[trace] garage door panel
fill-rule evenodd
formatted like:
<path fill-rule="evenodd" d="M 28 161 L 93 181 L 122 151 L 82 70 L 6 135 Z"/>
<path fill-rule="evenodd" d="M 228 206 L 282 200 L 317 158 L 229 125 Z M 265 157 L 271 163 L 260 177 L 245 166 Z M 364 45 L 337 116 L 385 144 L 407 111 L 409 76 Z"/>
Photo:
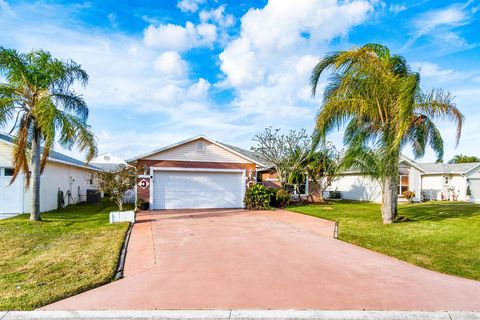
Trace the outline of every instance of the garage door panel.
<path fill-rule="evenodd" d="M 243 203 L 243 191 L 242 172 L 202 172 L 177 172 L 161 171 L 154 174 L 153 193 L 153 209 L 213 208 L 235 208 L 242 207 Z"/>
<path fill-rule="evenodd" d="M 470 198 L 472 202 L 480 203 L 480 179 L 470 179 L 469 181 L 469 185 L 471 194 Z"/>
<path fill-rule="evenodd" d="M 22 195 L 23 193 L 21 179 L 17 179 L 14 183 L 10 185 L 11 176 L 0 176 L 0 213 L 19 213 L 23 212 L 22 207 Z"/>

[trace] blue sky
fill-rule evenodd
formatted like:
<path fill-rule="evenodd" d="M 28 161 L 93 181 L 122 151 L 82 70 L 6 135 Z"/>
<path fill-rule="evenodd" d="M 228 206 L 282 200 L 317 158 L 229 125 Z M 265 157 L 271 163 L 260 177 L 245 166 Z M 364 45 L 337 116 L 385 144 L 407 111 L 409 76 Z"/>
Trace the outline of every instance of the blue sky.
<path fill-rule="evenodd" d="M 90 75 L 89 86 L 77 90 L 84 95 L 90 109 L 89 122 L 96 134 L 100 153 L 107 152 L 126 158 L 199 134 L 205 134 L 214 139 L 248 148 L 253 135 L 267 126 L 286 129 L 301 128 L 312 130 L 321 100 L 311 98 L 308 84 L 309 72 L 321 56 L 330 51 L 345 49 L 371 42 L 387 44 L 393 52 L 404 55 L 413 68 L 420 71 L 424 89 L 440 87 L 450 91 L 466 119 L 460 144 L 455 149 L 455 130 L 450 123 L 438 122 L 445 141 L 445 161 L 458 153 L 480 156 L 480 107 L 480 1 L 456 1 L 301 0 L 224 1 L 218 0 L 104 1 L 26 1 L 0 0 L 0 45 L 24 51 L 43 48 L 60 58 L 72 59 L 81 64 Z M 342 132 L 335 132 L 329 138 L 341 148 Z M 434 154 L 429 151 L 422 161 L 434 161 Z M 81 156 L 74 149 L 72 155 Z M 407 148 L 404 154 L 412 155 Z"/>

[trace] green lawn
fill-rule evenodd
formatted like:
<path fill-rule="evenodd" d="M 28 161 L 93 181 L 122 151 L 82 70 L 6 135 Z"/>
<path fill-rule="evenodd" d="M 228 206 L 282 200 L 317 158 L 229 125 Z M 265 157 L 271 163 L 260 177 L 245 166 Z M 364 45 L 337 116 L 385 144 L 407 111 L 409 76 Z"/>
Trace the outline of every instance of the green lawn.
<path fill-rule="evenodd" d="M 119 254 L 128 225 L 125 223 L 110 225 L 108 213 L 116 208 L 111 202 L 104 201 L 100 204 L 93 205 L 81 204 L 42 214 L 43 222 L 30 222 L 27 215 L 22 215 L 0 221 L 0 310 L 31 310 L 111 281 L 115 273 Z"/>
<path fill-rule="evenodd" d="M 473 279 L 480 280 L 480 206 L 467 203 L 460 203 L 430 202 L 419 204 L 403 204 L 399 206 L 399 214 L 411 220 L 407 222 L 401 222 L 390 225 L 383 225 L 381 221 L 380 205 L 371 203 L 341 201 L 323 205 L 308 205 L 288 208 L 288 210 L 339 222 L 339 239 L 404 260 L 419 266 L 445 273 Z"/>

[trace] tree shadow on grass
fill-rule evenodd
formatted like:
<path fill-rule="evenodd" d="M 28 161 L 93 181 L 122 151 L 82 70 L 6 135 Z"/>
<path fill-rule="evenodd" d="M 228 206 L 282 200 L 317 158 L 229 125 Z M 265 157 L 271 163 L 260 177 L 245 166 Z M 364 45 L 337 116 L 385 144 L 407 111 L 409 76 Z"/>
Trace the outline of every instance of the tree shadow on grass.
<path fill-rule="evenodd" d="M 480 216 L 480 206 L 478 205 L 466 203 L 445 203 L 433 202 L 433 203 L 414 205 L 406 205 L 399 208 L 399 215 L 406 218 L 404 222 L 427 221 L 439 221 L 454 218 L 466 218 Z"/>

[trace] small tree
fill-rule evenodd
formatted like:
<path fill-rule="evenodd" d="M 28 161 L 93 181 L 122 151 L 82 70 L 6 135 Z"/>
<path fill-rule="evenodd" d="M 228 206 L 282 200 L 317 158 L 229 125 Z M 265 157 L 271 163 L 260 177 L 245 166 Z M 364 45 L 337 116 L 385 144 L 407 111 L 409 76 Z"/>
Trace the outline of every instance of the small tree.
<path fill-rule="evenodd" d="M 135 186 L 136 174 L 135 168 L 130 166 L 125 166 L 114 170 L 98 172 L 96 175 L 96 182 L 100 190 L 105 193 L 109 194 L 111 199 L 117 204 L 119 210 L 123 211 L 124 194 Z"/>
<path fill-rule="evenodd" d="M 262 159 L 265 164 L 273 166 L 278 174 L 281 185 L 284 186 L 292 175 L 302 165 L 312 148 L 312 138 L 306 133 L 305 129 L 295 130 L 291 130 L 286 134 L 280 132 L 280 129 L 273 129 L 269 127 L 262 132 L 255 135 L 253 141 L 257 144 L 250 149 Z"/>

